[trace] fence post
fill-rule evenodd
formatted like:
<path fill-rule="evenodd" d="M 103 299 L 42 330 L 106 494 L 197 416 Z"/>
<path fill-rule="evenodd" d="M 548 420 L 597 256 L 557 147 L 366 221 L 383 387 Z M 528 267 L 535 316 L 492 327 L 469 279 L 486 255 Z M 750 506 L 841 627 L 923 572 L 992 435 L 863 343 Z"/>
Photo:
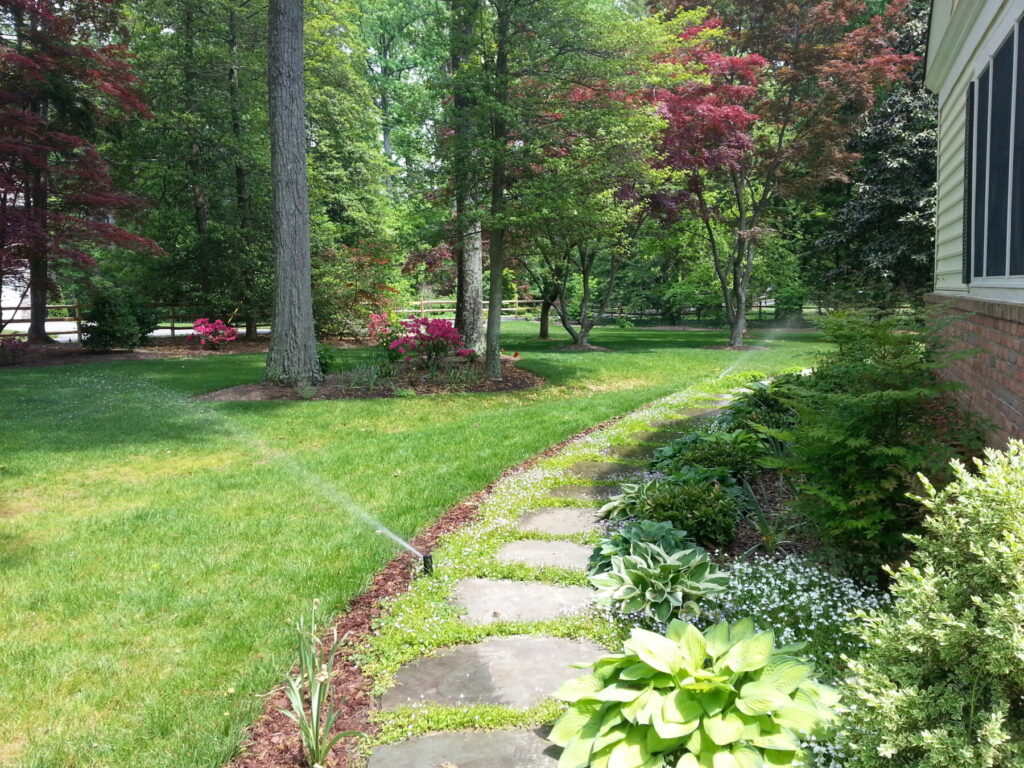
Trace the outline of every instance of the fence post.
<path fill-rule="evenodd" d="M 425 306 L 426 307 L 425 299 L 421 295 L 420 304 L 420 317 L 426 316 Z"/>
<path fill-rule="evenodd" d="M 82 321 L 80 299 L 76 296 L 74 309 L 75 313 L 76 333 L 77 340 L 80 345 L 82 342 L 82 327 L 81 325 Z"/>

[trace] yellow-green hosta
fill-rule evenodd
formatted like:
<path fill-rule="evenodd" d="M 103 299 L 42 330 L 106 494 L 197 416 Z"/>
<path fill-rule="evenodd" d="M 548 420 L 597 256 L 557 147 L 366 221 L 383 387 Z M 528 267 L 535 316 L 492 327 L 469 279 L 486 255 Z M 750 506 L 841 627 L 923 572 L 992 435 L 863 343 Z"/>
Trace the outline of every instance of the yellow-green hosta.
<path fill-rule="evenodd" d="M 802 759 L 801 740 L 811 736 L 822 724 L 834 719 L 838 694 L 812 679 L 813 667 L 792 654 L 798 647 L 776 648 L 772 632 L 757 633 L 748 618 L 734 624 L 718 623 L 703 633 L 691 624 L 677 620 L 670 624 L 665 635 L 634 628 L 622 654 L 607 655 L 592 665 L 592 674 L 569 681 L 554 695 L 571 706 L 555 724 L 549 738 L 563 749 L 558 768 L 754 768 L 798 765 Z"/>

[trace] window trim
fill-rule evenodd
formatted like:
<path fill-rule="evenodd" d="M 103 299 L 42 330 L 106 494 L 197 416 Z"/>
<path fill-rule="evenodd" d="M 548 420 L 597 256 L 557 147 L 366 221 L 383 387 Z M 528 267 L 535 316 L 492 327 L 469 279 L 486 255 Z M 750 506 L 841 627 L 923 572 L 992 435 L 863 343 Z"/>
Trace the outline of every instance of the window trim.
<path fill-rule="evenodd" d="M 971 152 L 971 180 L 968 186 L 965 172 L 965 195 L 969 195 L 969 206 L 965 197 L 965 213 L 969 212 L 970 219 L 964 223 L 966 234 L 964 247 L 970 258 L 969 270 L 963 270 L 962 281 L 965 285 L 981 287 L 1024 287 L 1024 270 L 1019 274 L 1009 274 L 1012 267 L 1012 233 L 1014 198 L 1024 195 L 1024 179 L 1015 179 L 1013 173 L 1015 161 L 1016 103 L 1018 96 L 1024 97 L 1024 89 L 1018 89 L 1019 60 L 1024 54 L 1024 15 L 1020 15 L 1004 35 L 991 37 L 975 57 L 970 87 L 974 92 L 972 123 L 969 129 L 972 146 L 965 148 L 965 156 Z M 988 184 L 991 174 L 992 144 L 991 139 L 994 86 L 993 63 L 996 53 L 1011 39 L 1013 48 L 1012 77 L 1010 88 L 1010 121 L 1007 160 L 1009 170 L 1005 217 L 1005 274 L 987 276 L 988 262 L 988 222 L 991 199 Z M 979 80 L 988 72 L 988 89 L 985 146 L 984 218 L 979 221 L 975 208 L 980 185 L 974 177 L 978 168 L 978 143 L 980 123 L 978 105 Z M 977 263 L 975 249 L 979 237 L 983 239 L 981 275 L 974 274 Z"/>

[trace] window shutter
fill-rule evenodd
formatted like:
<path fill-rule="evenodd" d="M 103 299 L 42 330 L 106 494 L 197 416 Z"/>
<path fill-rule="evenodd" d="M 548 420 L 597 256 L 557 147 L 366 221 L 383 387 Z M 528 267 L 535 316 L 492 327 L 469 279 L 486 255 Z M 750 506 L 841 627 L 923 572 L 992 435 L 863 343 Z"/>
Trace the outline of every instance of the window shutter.
<path fill-rule="evenodd" d="M 963 234 L 962 253 L 962 283 L 971 284 L 972 274 L 971 256 L 972 250 L 972 208 L 974 171 L 973 164 L 974 136 L 975 101 L 975 84 L 972 80 L 968 85 L 966 100 L 964 166 L 963 224 L 962 229 Z"/>

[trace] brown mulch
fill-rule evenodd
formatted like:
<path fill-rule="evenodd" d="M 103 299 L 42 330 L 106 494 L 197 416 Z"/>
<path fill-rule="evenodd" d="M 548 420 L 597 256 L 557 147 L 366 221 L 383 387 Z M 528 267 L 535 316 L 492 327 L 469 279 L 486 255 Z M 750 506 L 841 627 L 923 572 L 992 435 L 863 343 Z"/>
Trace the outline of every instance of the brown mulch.
<path fill-rule="evenodd" d="M 764 470 L 750 481 L 750 486 L 761 508 L 763 515 L 780 527 L 784 527 L 795 519 L 789 509 L 795 494 L 789 483 L 779 483 L 779 473 L 772 470 Z M 745 515 L 739 521 L 735 538 L 728 547 L 719 553 L 728 561 L 739 558 L 762 544 L 762 538 L 751 519 Z M 788 543 L 779 548 L 788 554 L 807 554 L 820 550 L 820 542 L 808 537 L 806 531 L 799 529 L 784 532 L 782 536 Z"/>
<path fill-rule="evenodd" d="M 115 350 L 108 352 L 94 352 L 84 349 L 80 343 L 32 343 L 19 364 L 4 367 L 30 367 L 131 360 L 148 360 L 166 358 L 195 358 L 216 355 L 266 353 L 270 337 L 261 337 L 255 340 L 239 340 L 225 344 L 217 351 L 206 350 L 196 342 L 186 341 L 184 337 L 172 338 L 159 337 L 151 340 L 146 346 L 130 350 Z"/>
<path fill-rule="evenodd" d="M 478 377 L 475 381 L 453 386 L 442 376 L 432 377 L 422 369 L 406 368 L 394 379 L 370 389 L 351 384 L 344 374 L 332 374 L 315 391 L 301 392 L 295 388 L 262 383 L 240 385 L 197 396 L 195 400 L 224 402 L 231 401 L 281 401 L 359 399 L 394 397 L 397 391 L 410 390 L 417 395 L 425 395 L 454 392 L 493 392 L 516 391 L 537 388 L 546 383 L 542 377 L 517 367 L 511 359 L 502 361 L 502 379 L 497 381 L 487 378 L 483 373 L 482 363 L 473 363 Z"/>
<path fill-rule="evenodd" d="M 332 678 L 332 698 L 339 710 L 336 731 L 359 731 L 373 736 L 379 729 L 368 718 L 376 706 L 371 694 L 372 682 L 353 661 L 354 653 L 372 633 L 374 623 L 383 613 L 382 602 L 406 591 L 419 569 L 419 561 L 408 552 L 399 555 L 374 576 L 369 588 L 349 602 L 346 612 L 338 617 L 323 637 L 348 636 L 345 645 L 339 650 Z M 277 709 L 288 705 L 283 687 L 270 693 L 265 699 L 264 712 L 251 728 L 236 757 L 225 768 L 305 768 L 297 726 Z M 480 507 L 501 479 L 532 467 L 540 460 L 556 454 L 572 440 L 604 428 L 622 418 L 616 417 L 585 430 L 551 447 L 516 467 L 505 470 L 498 481 L 450 509 L 411 542 L 412 547 L 425 554 L 432 552 L 441 537 L 470 523 L 477 517 Z M 326 768 L 353 768 L 363 762 L 358 750 L 358 739 L 350 738 L 338 743 Z"/>

